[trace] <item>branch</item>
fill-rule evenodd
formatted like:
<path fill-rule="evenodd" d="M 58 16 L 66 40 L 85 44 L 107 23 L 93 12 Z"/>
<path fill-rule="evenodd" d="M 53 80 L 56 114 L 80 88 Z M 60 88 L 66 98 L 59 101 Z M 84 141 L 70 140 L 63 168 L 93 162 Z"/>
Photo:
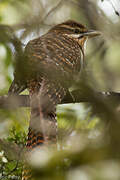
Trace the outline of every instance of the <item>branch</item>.
<path fill-rule="evenodd" d="M 19 95 L 15 96 L 1 96 L 0 99 L 0 108 L 3 109 L 8 109 L 22 107 L 28 107 L 30 106 L 29 95 Z M 94 103 L 94 101 L 93 97 L 92 97 L 87 94 L 82 93 L 80 90 L 75 90 L 70 93 L 67 93 L 67 94 L 63 100 L 62 100 L 61 104 L 73 103 L 77 103 L 86 102 Z M 119 104 L 120 100 L 120 93 L 114 92 L 95 92 L 95 95 L 100 97 L 101 98 L 106 101 L 113 102 L 111 103 L 116 102 L 113 104 Z"/>

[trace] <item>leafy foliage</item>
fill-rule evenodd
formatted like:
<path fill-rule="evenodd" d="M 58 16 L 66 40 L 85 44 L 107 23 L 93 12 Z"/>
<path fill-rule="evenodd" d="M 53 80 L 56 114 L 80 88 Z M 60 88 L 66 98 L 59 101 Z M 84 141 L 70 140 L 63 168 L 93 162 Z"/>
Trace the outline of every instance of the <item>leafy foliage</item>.
<path fill-rule="evenodd" d="M 1 175 L 0 179 L 10 180 L 13 179 L 21 179 L 22 173 L 23 163 L 21 162 L 20 155 L 21 152 L 18 152 L 19 155 L 17 159 L 11 159 L 11 157 L 9 157 L 9 154 L 7 154 L 2 150 L 1 149 L 0 156 L 0 165 L 1 163 L 0 170 L 0 177 Z M 4 141 L 6 141 L 6 143 L 14 143 L 18 145 L 18 146 L 23 148 L 26 141 L 26 134 L 22 132 L 18 131 L 13 127 L 10 131 L 8 138 Z M 6 144 L 7 146 L 7 148 L 9 148 L 9 144 Z M 2 147 L 0 148 L 2 149 Z M 4 147 L 3 148 L 4 150 Z M 15 151 L 14 152 L 15 154 Z"/>
<path fill-rule="evenodd" d="M 48 1 L 36 0 L 36 2 L 24 0 L 1 0 L 0 3 L 0 95 L 6 95 L 13 78 L 13 70 L 16 63 L 20 62 L 25 45 L 27 41 L 46 32 L 54 24 L 69 18 L 77 20 L 91 28 L 98 29 L 103 32 L 103 36 L 95 40 L 89 41 L 85 63 L 86 74 L 82 77 L 83 81 L 82 86 L 79 82 L 74 84 L 73 89 L 79 89 L 85 93 L 85 96 L 90 96 L 94 101 L 94 103 L 84 103 L 59 106 L 57 112 L 59 132 L 58 141 L 58 147 L 59 151 L 44 152 L 45 154 L 40 154 L 35 156 L 34 160 L 38 159 L 43 161 L 36 166 L 36 163 L 29 163 L 32 167 L 34 176 L 38 179 L 71 180 L 80 178 L 89 180 L 90 179 L 96 180 L 101 179 L 120 179 L 119 164 L 120 166 L 120 143 L 119 139 L 120 135 L 119 131 L 120 127 L 119 119 L 120 111 L 119 103 L 105 101 L 94 92 L 97 91 L 109 91 L 119 91 L 120 87 L 119 79 L 120 75 L 120 63 L 119 59 L 120 55 L 119 48 L 119 13 L 116 7 L 112 7 L 114 15 L 109 15 L 104 11 L 102 9 L 102 5 L 106 0 L 94 1 L 82 0 L 72 1 L 74 0 L 61 1 L 60 2 L 53 0 Z M 17 109 L 0 109 L 0 133 L 1 137 L 0 142 L 0 179 L 10 180 L 13 179 L 21 179 L 22 169 L 22 164 L 24 157 L 24 153 L 20 156 L 25 143 L 27 135 L 27 128 L 30 115 L 30 110 L 26 108 L 21 108 Z M 18 65 L 20 73 L 22 68 Z"/>

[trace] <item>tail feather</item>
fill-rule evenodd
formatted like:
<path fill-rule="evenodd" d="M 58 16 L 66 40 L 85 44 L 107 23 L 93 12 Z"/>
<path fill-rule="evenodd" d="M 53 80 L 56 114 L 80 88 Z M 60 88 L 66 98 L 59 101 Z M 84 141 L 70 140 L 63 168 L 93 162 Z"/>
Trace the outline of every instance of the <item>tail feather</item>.
<path fill-rule="evenodd" d="M 33 81 L 32 80 L 28 86 L 29 88 L 30 98 L 31 114 L 30 123 L 28 135 L 27 144 L 26 143 L 27 150 L 32 152 L 33 149 L 37 147 L 37 149 L 43 145 L 44 144 L 50 144 L 50 147 L 52 144 L 52 148 L 56 148 L 57 136 L 57 130 L 56 111 L 56 105 L 62 100 L 66 93 L 66 91 L 60 84 L 53 82 L 48 81 L 50 80 L 45 79 L 44 78 L 40 84 L 40 81 L 37 82 Z M 26 180 L 31 179 L 31 171 L 30 169 L 25 167 L 24 171 L 23 172 L 22 180 Z"/>
<path fill-rule="evenodd" d="M 37 133 L 33 130 L 30 128 L 29 127 L 28 135 L 27 144 L 26 142 L 26 147 L 28 151 L 28 152 L 33 149 L 37 147 L 38 149 L 39 145 L 41 147 L 45 142 L 43 134 L 38 132 Z M 32 178 L 32 173 L 30 168 L 28 164 L 25 164 L 23 168 L 22 176 L 22 180 L 28 180 L 32 179 L 31 176 Z"/>
<path fill-rule="evenodd" d="M 27 143 L 26 145 L 27 149 L 30 149 L 40 145 L 43 145 L 44 143 L 44 139 L 43 134 L 39 132 L 35 133 L 30 127 L 29 129 Z"/>

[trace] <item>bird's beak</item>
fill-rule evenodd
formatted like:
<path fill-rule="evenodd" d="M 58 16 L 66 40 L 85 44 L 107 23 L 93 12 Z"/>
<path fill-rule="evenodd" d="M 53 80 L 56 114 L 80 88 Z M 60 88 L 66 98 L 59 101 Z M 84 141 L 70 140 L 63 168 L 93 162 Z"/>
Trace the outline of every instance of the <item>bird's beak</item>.
<path fill-rule="evenodd" d="M 90 38 L 101 35 L 101 32 L 93 30 L 88 30 L 88 31 L 83 33 L 83 35 L 88 37 L 89 38 Z"/>

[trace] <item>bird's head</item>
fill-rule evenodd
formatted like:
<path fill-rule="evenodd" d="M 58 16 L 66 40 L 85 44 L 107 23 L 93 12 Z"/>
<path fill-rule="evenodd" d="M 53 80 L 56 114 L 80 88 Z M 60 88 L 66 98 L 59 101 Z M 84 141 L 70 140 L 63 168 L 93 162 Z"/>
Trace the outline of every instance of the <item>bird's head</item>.
<path fill-rule="evenodd" d="M 69 21 L 64 22 L 53 27 L 50 31 L 55 31 L 57 33 L 63 34 L 68 36 L 69 37 L 70 37 L 77 41 L 81 46 L 82 47 L 84 47 L 84 44 L 88 38 L 91 38 L 97 36 L 101 34 L 99 31 L 93 30 L 89 30 L 83 25 L 77 22 L 72 20 L 67 20 Z"/>

